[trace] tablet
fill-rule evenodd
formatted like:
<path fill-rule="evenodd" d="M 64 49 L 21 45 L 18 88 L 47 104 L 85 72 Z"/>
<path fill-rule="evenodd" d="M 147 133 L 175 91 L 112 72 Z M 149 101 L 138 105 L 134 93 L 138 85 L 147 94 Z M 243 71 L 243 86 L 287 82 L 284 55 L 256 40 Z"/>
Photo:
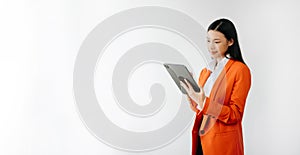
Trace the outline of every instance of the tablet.
<path fill-rule="evenodd" d="M 180 81 L 182 81 L 186 84 L 187 83 L 183 80 L 185 79 L 190 83 L 195 91 L 196 92 L 200 92 L 200 89 L 198 85 L 193 78 L 191 74 L 187 68 L 187 67 L 181 64 L 175 64 L 165 63 L 164 66 L 167 70 L 178 87 L 182 93 L 187 94 L 187 93 L 184 88 L 180 85 Z"/>

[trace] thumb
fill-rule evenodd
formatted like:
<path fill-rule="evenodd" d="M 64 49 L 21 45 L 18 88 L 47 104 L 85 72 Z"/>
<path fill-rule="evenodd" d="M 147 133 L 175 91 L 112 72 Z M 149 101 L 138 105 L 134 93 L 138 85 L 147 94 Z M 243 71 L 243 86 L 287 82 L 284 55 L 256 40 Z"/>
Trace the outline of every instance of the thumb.
<path fill-rule="evenodd" d="M 190 73 L 193 77 L 193 72 L 191 72 Z"/>
<path fill-rule="evenodd" d="M 204 91 L 203 87 L 198 87 L 200 88 L 200 92 L 203 93 L 204 93 Z"/>

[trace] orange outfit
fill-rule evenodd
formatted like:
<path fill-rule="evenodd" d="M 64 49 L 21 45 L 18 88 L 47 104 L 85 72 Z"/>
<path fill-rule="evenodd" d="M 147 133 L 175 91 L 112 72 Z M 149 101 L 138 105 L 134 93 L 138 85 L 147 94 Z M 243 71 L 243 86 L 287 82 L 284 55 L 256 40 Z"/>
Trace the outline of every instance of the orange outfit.
<path fill-rule="evenodd" d="M 242 129 L 242 119 L 246 100 L 251 84 L 251 76 L 249 68 L 244 64 L 238 61 L 232 60 L 230 59 L 227 63 L 215 82 L 211 91 L 210 96 L 206 98 L 204 106 L 202 110 L 196 113 L 196 116 L 192 133 L 192 155 L 196 155 L 196 151 L 198 146 L 198 139 L 200 135 L 203 152 L 204 155 L 243 155 L 244 153 Z M 211 72 L 206 68 L 201 71 L 198 83 L 200 87 L 203 87 Z"/>

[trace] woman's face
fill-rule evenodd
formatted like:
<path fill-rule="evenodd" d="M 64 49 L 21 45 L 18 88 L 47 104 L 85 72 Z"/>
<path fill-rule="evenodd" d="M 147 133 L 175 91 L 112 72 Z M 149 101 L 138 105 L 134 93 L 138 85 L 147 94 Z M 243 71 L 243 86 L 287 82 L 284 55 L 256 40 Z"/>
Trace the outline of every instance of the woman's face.
<path fill-rule="evenodd" d="M 213 30 L 209 30 L 207 34 L 207 46 L 212 58 L 217 59 L 215 60 L 219 61 L 225 57 L 225 52 L 227 51 L 228 47 L 232 45 L 233 43 L 233 39 L 229 40 L 226 39 L 223 33 L 222 33 L 218 31 Z"/>

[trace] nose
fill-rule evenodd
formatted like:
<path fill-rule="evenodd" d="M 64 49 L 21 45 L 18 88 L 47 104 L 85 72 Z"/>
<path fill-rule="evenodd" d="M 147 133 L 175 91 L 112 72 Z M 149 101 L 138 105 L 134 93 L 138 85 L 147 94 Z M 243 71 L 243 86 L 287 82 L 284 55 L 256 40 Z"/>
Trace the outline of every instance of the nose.
<path fill-rule="evenodd" d="M 209 44 L 208 42 L 208 47 L 210 50 L 214 50 L 215 48 L 214 44 L 211 42 Z"/>

